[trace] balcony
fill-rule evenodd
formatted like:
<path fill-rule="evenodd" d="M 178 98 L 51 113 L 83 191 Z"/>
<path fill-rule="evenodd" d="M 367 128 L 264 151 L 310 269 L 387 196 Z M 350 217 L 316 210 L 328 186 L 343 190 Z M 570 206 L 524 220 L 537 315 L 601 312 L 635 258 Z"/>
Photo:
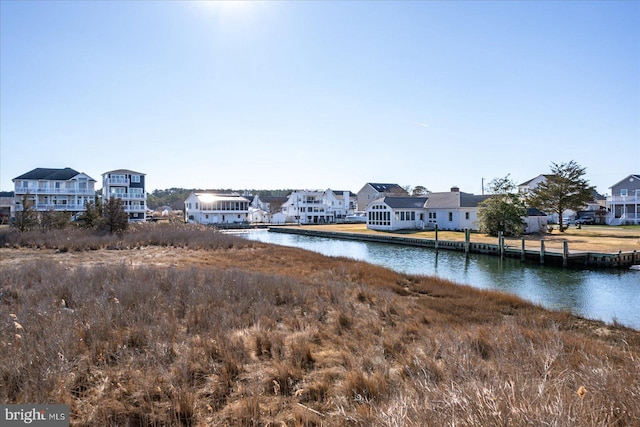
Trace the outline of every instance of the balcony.
<path fill-rule="evenodd" d="M 606 200 L 606 205 L 618 204 L 622 205 L 623 204 L 640 204 L 640 195 L 630 195 L 628 196 L 608 196 Z"/>
<path fill-rule="evenodd" d="M 144 193 L 117 193 L 109 195 L 115 198 L 120 199 L 124 201 L 131 200 L 146 200 L 146 194 Z"/>
<path fill-rule="evenodd" d="M 107 178 L 106 180 L 106 184 L 109 185 L 122 185 L 129 186 L 130 184 L 130 180 L 126 178 Z"/>
<path fill-rule="evenodd" d="M 38 203 L 36 206 L 36 210 L 39 211 L 84 211 L 86 205 L 82 204 L 52 204 Z M 22 210 L 22 206 L 20 206 L 20 209 L 16 206 L 17 211 L 18 210 Z"/>
<path fill-rule="evenodd" d="M 124 208 L 125 212 L 130 213 L 145 213 L 147 209 L 146 210 L 146 206 L 124 206 Z"/>
<path fill-rule="evenodd" d="M 20 187 L 15 187 L 15 194 L 32 194 L 36 195 L 38 194 L 42 195 L 47 194 L 72 194 L 91 195 L 95 195 L 95 189 L 65 188 L 58 188 L 42 187 L 38 188 Z"/>

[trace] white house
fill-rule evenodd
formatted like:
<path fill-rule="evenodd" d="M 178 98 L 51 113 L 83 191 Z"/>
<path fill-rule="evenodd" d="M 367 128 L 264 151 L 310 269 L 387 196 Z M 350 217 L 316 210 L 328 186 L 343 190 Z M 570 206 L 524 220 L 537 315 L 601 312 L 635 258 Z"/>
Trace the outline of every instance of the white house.
<path fill-rule="evenodd" d="M 545 182 L 549 178 L 554 175 L 548 174 L 541 174 L 518 185 L 518 192 L 524 195 L 528 194 L 531 190 L 535 189 L 540 183 Z"/>
<path fill-rule="evenodd" d="M 547 182 L 545 181 L 555 175 L 549 174 L 542 174 L 533 178 L 518 185 L 518 192 L 524 196 L 528 195 L 528 193 L 537 187 L 540 183 Z M 563 218 L 570 219 L 576 219 L 576 211 L 568 209 L 563 212 Z M 547 219 L 550 223 L 559 223 L 559 217 L 556 212 L 552 212 L 548 214 Z"/>
<path fill-rule="evenodd" d="M 473 230 L 478 230 L 477 218 L 478 204 L 490 196 L 478 195 L 469 193 L 461 192 L 458 187 L 452 187 L 450 192 L 444 192 L 430 193 L 425 204 L 426 223 L 430 225 L 437 225 L 440 230 L 463 230 L 466 228 Z"/>
<path fill-rule="evenodd" d="M 250 201 L 246 198 L 237 194 L 220 194 L 204 192 L 192 192 L 185 201 L 185 222 L 191 223 L 208 224 L 236 224 L 248 222 L 249 209 Z"/>
<path fill-rule="evenodd" d="M 461 192 L 458 187 L 454 187 L 448 192 L 436 192 L 420 197 L 395 197 L 389 196 L 381 198 L 371 203 L 367 209 L 367 229 L 390 231 L 404 229 L 422 229 L 436 227 L 441 230 L 461 230 L 468 229 L 477 231 L 479 227 L 478 220 L 479 203 L 491 196 L 477 195 Z M 546 214 L 533 209 L 528 211 L 527 217 L 523 218 L 526 225 L 525 232 L 535 232 L 546 229 Z"/>
<path fill-rule="evenodd" d="M 404 229 L 420 229 L 424 228 L 426 213 L 424 206 L 427 201 L 427 197 L 400 197 L 386 196 L 373 201 L 369 204 L 366 211 L 367 228 L 375 230 L 390 231 Z"/>
<path fill-rule="evenodd" d="M 251 223 L 272 223 L 273 215 L 279 213 L 282 205 L 286 202 L 287 197 L 275 196 L 263 196 L 255 195 L 252 200 L 249 207 L 248 220 Z"/>
<path fill-rule="evenodd" d="M 610 187 L 611 191 L 611 196 L 607 197 L 606 202 L 606 207 L 609 212 L 607 219 L 607 223 L 611 225 L 640 224 L 640 174 L 631 174 Z"/>
<path fill-rule="evenodd" d="M 95 180 L 87 175 L 68 167 L 63 169 L 49 168 L 37 168 L 30 171 L 13 179 L 14 185 L 14 203 L 16 211 L 21 211 L 23 207 L 23 197 L 33 203 L 37 212 L 56 211 L 69 212 L 73 214 L 85 211 L 87 202 L 93 201 L 95 196 Z"/>
<path fill-rule="evenodd" d="M 274 215 L 272 219 L 276 223 L 289 222 L 304 224 L 311 224 L 334 223 L 338 219 L 344 218 L 348 215 L 353 214 L 353 203 L 350 192 L 345 191 L 338 195 L 332 190 L 328 189 L 326 190 L 297 190 L 291 193 L 281 207 L 280 215 Z"/>
<path fill-rule="evenodd" d="M 393 197 L 409 196 L 408 192 L 403 188 L 397 184 L 389 183 L 367 183 L 357 192 L 357 205 L 356 207 L 358 211 L 366 211 L 368 204 L 385 196 L 395 196 Z"/>
<path fill-rule="evenodd" d="M 103 203 L 108 199 L 112 197 L 121 199 L 130 222 L 142 222 L 146 221 L 147 204 L 146 205 L 147 195 L 145 188 L 145 174 L 125 169 L 120 169 L 102 173 L 102 195 Z"/>

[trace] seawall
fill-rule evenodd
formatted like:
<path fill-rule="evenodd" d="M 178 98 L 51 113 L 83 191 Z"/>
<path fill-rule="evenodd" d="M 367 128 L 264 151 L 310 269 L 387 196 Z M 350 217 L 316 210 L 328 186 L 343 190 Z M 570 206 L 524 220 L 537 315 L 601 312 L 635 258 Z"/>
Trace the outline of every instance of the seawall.
<path fill-rule="evenodd" d="M 525 249 L 524 242 L 519 248 L 512 245 L 471 242 L 468 238 L 464 241 L 439 240 L 378 234 L 354 233 L 332 231 L 312 230 L 301 227 L 268 227 L 269 232 L 276 232 L 338 239 L 363 241 L 422 247 L 437 250 L 449 250 L 468 253 L 474 253 L 513 258 L 518 258 L 524 262 L 536 262 L 542 264 L 560 265 L 564 267 L 579 268 L 616 268 L 627 269 L 632 265 L 640 263 L 640 253 L 636 252 L 600 253 L 580 251 L 570 252 L 566 242 L 562 252 L 547 250 L 542 239 L 540 250 Z"/>

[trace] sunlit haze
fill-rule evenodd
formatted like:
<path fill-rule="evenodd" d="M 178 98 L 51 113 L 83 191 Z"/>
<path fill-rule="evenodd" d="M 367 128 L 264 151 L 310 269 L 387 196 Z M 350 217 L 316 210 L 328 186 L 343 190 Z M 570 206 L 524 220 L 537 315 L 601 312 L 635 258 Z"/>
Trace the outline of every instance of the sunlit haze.
<path fill-rule="evenodd" d="M 367 182 L 389 182 L 447 192 L 454 185 L 466 192 L 481 193 L 481 183 L 509 174 L 516 184 L 550 171 L 550 164 L 574 161 L 587 168 L 587 178 L 602 193 L 629 174 L 640 173 L 640 1 L 364 1 L 298 2 L 116 1 L 1 1 L 0 6 L 0 190 L 11 191 L 12 179 L 37 167 L 77 169 L 100 181 L 100 174 L 117 168 L 147 173 L 147 190 L 170 188 L 311 189 L 359 190 Z"/>

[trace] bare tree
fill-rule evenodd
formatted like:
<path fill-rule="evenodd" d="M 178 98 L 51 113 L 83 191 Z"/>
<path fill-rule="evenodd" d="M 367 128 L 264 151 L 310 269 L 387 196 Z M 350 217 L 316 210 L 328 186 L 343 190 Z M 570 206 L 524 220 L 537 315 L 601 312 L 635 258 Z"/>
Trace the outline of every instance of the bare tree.
<path fill-rule="evenodd" d="M 29 193 L 22 196 L 22 200 L 16 204 L 22 209 L 16 209 L 16 221 L 15 225 L 21 232 L 28 231 L 34 228 L 38 223 L 38 218 L 35 203 L 33 200 L 29 198 Z"/>

